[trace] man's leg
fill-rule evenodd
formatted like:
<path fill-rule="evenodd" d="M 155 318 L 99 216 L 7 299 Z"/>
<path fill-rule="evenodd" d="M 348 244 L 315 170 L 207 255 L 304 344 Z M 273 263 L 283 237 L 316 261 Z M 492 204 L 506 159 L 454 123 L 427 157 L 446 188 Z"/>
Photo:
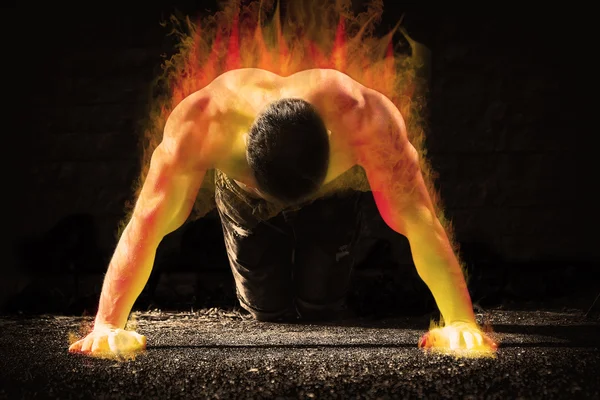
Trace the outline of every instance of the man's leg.
<path fill-rule="evenodd" d="M 257 320 L 268 321 L 284 318 L 293 312 L 292 279 L 292 237 L 290 228 L 286 226 L 284 218 L 280 215 L 263 222 L 258 211 L 263 200 L 252 198 L 222 173 L 218 173 L 215 185 L 216 189 L 215 199 L 221 220 L 228 257 L 235 281 L 237 295 L 242 307 L 251 313 Z"/>
<path fill-rule="evenodd" d="M 347 195 L 334 196 L 318 200 L 299 211 L 293 220 L 295 237 L 294 271 L 295 301 L 297 310 L 303 319 L 331 319 L 341 316 L 345 306 L 347 294 L 350 286 L 352 269 L 354 265 L 353 248 L 357 240 L 360 227 L 360 211 L 358 204 L 360 193 L 352 192 Z"/>

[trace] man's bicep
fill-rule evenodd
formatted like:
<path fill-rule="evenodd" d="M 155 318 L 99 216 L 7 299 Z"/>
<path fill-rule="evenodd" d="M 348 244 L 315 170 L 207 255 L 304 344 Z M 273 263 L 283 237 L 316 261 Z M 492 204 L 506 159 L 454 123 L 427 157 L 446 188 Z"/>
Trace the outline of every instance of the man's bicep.
<path fill-rule="evenodd" d="M 365 170 L 380 213 L 386 223 L 393 229 L 403 234 L 406 233 L 407 223 L 421 220 L 424 215 L 433 213 L 433 205 L 426 185 L 420 169 L 420 162 L 418 153 L 408 140 L 405 123 L 399 111 L 391 101 L 381 94 L 373 93 L 366 97 L 369 123 L 362 135 L 363 139 L 358 150 L 360 164 Z"/>
<path fill-rule="evenodd" d="M 213 161 L 210 155 L 213 151 L 208 135 L 211 118 L 208 108 L 210 104 L 210 97 L 203 92 L 197 92 L 184 99 L 173 111 L 166 122 L 162 140 L 153 153 L 151 158 L 149 171 L 138 201 L 141 205 L 139 210 L 143 213 L 162 213 L 169 225 L 169 232 L 173 230 L 173 226 L 177 227 L 186 220 L 191 211 L 207 170 L 211 167 Z"/>

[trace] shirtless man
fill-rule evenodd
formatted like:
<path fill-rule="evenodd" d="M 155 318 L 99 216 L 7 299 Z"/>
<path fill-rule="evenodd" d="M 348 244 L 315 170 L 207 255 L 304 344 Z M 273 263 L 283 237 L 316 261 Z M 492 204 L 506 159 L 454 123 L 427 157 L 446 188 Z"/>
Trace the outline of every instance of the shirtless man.
<path fill-rule="evenodd" d="M 316 222 L 298 215 L 297 219 L 313 224 L 313 243 L 302 248 L 303 239 L 292 230 L 299 247 L 287 252 L 285 243 L 271 234 L 288 235 L 286 216 L 322 195 L 321 188 L 355 165 L 363 167 L 380 213 L 386 224 L 409 240 L 414 263 L 420 276 L 432 292 L 446 325 L 437 329 L 438 335 L 426 334 L 419 344 L 425 347 L 442 345 L 456 349 L 495 348 L 495 344 L 476 325 L 472 305 L 463 275 L 444 229 L 437 218 L 419 167 L 418 153 L 408 141 L 403 117 L 392 102 L 380 93 L 367 88 L 338 71 L 325 69 L 306 70 L 284 77 L 259 69 L 239 69 L 223 74 L 206 87 L 183 100 L 173 111 L 166 124 L 162 141 L 153 154 L 149 171 L 129 222 L 119 241 L 105 277 L 93 331 L 70 347 L 69 351 L 95 355 L 122 355 L 145 348 L 146 337 L 124 329 L 133 305 L 149 278 L 157 247 L 165 235 L 179 228 L 189 216 L 207 170 L 216 169 L 216 199 L 240 303 L 258 320 L 275 320 L 294 312 L 306 318 L 329 316 L 339 308 L 348 287 L 351 265 L 339 260 L 334 251 L 329 262 L 310 249 L 319 248 L 320 231 L 333 232 L 338 225 L 329 221 L 323 212 Z M 346 226 L 356 211 L 350 205 L 347 209 Z M 344 237 L 335 246 L 342 244 L 351 236 L 336 232 Z M 292 271 L 287 267 L 293 257 L 295 262 Z"/>

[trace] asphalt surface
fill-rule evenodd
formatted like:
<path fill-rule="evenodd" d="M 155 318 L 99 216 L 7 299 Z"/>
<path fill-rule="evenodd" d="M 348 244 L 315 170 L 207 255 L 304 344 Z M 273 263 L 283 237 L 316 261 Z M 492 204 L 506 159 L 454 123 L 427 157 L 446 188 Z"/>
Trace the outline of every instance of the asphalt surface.
<path fill-rule="evenodd" d="M 148 350 L 134 360 L 116 362 L 67 353 L 69 332 L 80 332 L 91 319 L 48 315 L 33 317 L 4 316 L 0 320 L 0 398 L 142 398 L 146 399 L 209 398 L 486 398 L 600 399 L 600 322 L 586 319 L 582 312 L 491 311 L 487 318 L 501 344 L 496 358 L 468 359 L 425 353 L 416 347 L 419 337 L 428 327 L 428 317 L 405 317 L 371 320 L 362 318 L 333 324 L 284 324 L 256 322 L 239 313 L 213 309 L 186 313 L 147 312 L 134 315 L 138 332 L 147 336 Z"/>

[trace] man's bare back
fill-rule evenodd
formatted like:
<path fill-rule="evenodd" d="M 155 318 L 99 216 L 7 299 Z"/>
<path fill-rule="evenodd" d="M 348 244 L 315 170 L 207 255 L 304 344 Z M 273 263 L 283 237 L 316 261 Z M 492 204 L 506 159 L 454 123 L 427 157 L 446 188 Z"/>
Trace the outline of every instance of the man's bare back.
<path fill-rule="evenodd" d="M 330 159 L 328 171 L 323 184 L 327 184 L 358 163 L 352 144 L 353 138 L 361 124 L 361 116 L 365 111 L 365 96 L 377 95 L 341 72 L 329 69 L 313 69 L 299 72 L 288 77 L 283 77 L 261 69 L 247 68 L 228 72 L 220 76 L 190 99 L 202 103 L 206 113 L 214 120 L 210 136 L 220 137 L 211 153 L 219 157 L 213 161 L 213 166 L 235 180 L 241 187 L 252 195 L 269 199 L 268 195 L 259 191 L 246 160 L 246 136 L 256 118 L 270 103 L 283 98 L 298 98 L 306 101 L 313 105 L 322 117 L 330 133 Z"/>

